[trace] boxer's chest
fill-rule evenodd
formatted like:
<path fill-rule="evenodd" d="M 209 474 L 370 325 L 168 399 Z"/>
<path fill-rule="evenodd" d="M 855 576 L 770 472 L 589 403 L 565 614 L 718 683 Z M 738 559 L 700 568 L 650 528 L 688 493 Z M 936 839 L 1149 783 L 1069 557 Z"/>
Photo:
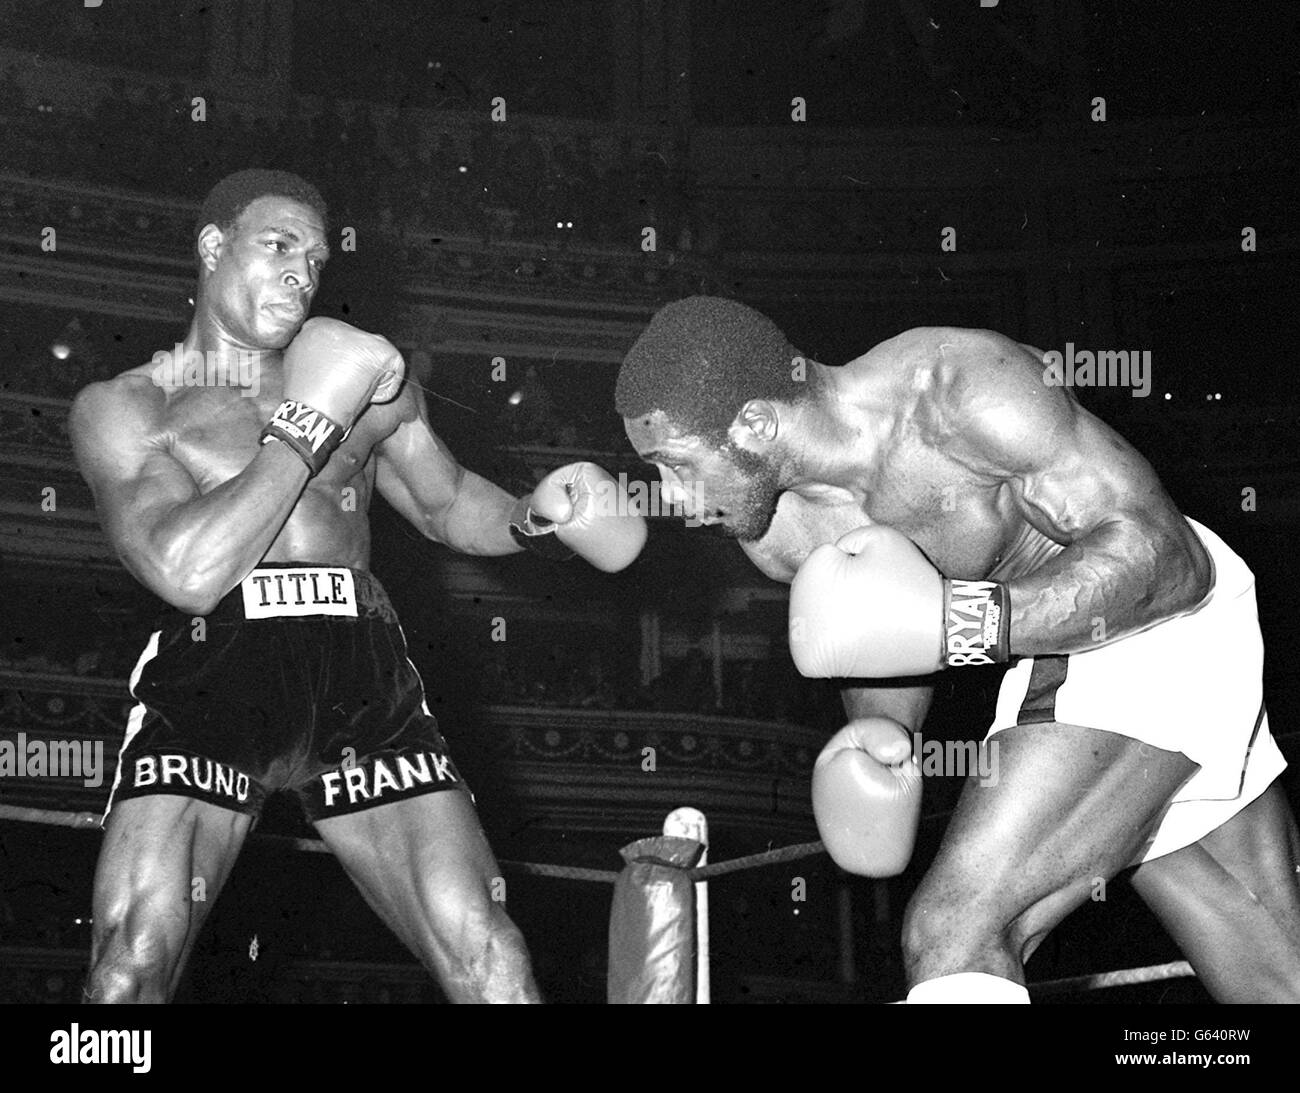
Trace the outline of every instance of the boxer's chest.
<path fill-rule="evenodd" d="M 1041 555 L 1059 550 L 1025 522 L 1005 485 L 981 480 L 942 455 L 920 451 L 897 460 L 864 481 L 861 498 L 811 500 L 791 491 L 782 495 L 769 532 L 758 543 L 745 545 L 746 554 L 768 575 L 787 582 L 813 549 L 865 524 L 884 524 L 906 534 L 946 576 L 970 579 L 1006 575 L 1016 570 L 1019 559 L 1031 554 L 1041 562 Z"/>
<path fill-rule="evenodd" d="M 1002 483 L 992 482 L 975 475 L 940 452 L 920 448 L 903 453 L 871 480 L 865 507 L 871 521 L 892 527 L 908 536 L 946 576 L 970 579 L 986 577 L 1002 564 L 1027 526 L 1015 506 L 1010 490 Z"/>
<path fill-rule="evenodd" d="M 258 452 L 261 430 L 283 400 L 278 376 L 275 382 L 264 384 L 255 396 L 239 389 L 186 391 L 169 406 L 164 429 L 172 455 L 188 470 L 203 494 L 241 473 Z M 334 493 L 347 484 L 358 485 L 367 492 L 373 475 L 363 474 L 375 439 L 361 421 L 306 489 L 309 494 Z"/>

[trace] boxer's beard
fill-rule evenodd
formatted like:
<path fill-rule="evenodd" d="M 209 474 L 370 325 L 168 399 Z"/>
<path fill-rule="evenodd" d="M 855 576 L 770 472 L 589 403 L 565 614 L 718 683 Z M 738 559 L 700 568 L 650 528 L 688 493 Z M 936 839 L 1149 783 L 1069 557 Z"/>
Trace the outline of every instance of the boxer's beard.
<path fill-rule="evenodd" d="M 756 541 L 765 535 L 774 517 L 781 489 L 778 484 L 779 473 L 769 460 L 738 447 L 732 447 L 729 453 L 732 462 L 742 474 L 743 486 L 735 503 L 728 509 L 722 531 L 726 536 L 743 541 Z"/>

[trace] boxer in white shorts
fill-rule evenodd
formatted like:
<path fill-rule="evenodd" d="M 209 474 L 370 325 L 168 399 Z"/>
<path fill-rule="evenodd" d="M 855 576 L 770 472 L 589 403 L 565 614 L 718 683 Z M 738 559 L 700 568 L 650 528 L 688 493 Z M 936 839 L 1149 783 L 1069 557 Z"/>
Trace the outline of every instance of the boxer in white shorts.
<path fill-rule="evenodd" d="M 813 774 L 813 806 L 826 848 L 843 868 L 880 877 L 906 868 L 921 809 L 911 736 L 921 730 L 938 670 L 1009 663 L 991 742 L 998 750 L 999 778 L 968 780 L 934 860 L 907 905 L 902 939 L 910 1002 L 1028 1002 L 1023 963 L 1060 920 L 1132 865 L 1132 885 L 1173 936 L 1210 994 L 1219 1001 L 1300 1001 L 1300 837 L 1277 775 L 1284 765 L 1261 714 L 1261 644 L 1249 570 L 1212 533 L 1184 519 L 1141 454 L 1077 402 L 1041 352 L 985 329 L 918 328 L 889 339 L 841 367 L 827 367 L 800 354 L 768 319 L 735 301 L 697 296 L 664 306 L 628 354 L 619 375 L 615 400 L 633 448 L 661 471 L 666 502 L 678 502 L 693 523 L 719 525 L 766 575 L 790 583 L 790 653 L 804 675 L 843 679 L 850 722 L 825 748 Z"/>
<path fill-rule="evenodd" d="M 1133 864 L 1152 860 L 1192 844 L 1219 827 L 1263 794 L 1287 765 L 1270 732 L 1262 692 L 1263 648 L 1254 593 L 1254 576 L 1244 562 L 1214 532 L 1189 519 L 1215 566 L 1215 588 L 1196 611 L 1083 654 L 1021 659 L 1004 677 L 989 739 L 1012 726 L 1057 722 L 1104 730 L 1187 756 L 1199 765 L 1173 797 Z"/>

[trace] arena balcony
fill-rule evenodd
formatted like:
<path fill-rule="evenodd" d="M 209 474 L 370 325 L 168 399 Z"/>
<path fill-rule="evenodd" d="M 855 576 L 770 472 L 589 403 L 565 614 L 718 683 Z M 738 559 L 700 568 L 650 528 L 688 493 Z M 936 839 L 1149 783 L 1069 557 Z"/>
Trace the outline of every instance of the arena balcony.
<path fill-rule="evenodd" d="M 583 841 L 611 853 L 625 842 L 657 832 L 669 811 L 686 804 L 702 809 L 723 840 L 794 842 L 813 837 L 808 789 L 812 763 L 827 733 L 804 725 L 690 713 L 500 705 L 475 709 L 472 731 L 448 725 L 446 733 L 463 766 L 483 771 L 494 783 L 485 815 L 546 845 L 581 832 Z M 5 741 L 25 743 L 33 759 L 22 759 L 0 779 L 0 801 L 9 805 L 67 812 L 102 812 L 116 772 L 116 757 L 132 702 L 123 680 L 81 677 L 67 673 L 0 668 L 0 733 Z M 104 762 L 95 771 L 79 769 L 83 754 L 92 763 Z M 59 775 L 47 772 L 56 758 L 64 764 Z M 39 754 L 44 769 L 32 774 Z M 505 857 L 518 852 L 506 842 Z"/>

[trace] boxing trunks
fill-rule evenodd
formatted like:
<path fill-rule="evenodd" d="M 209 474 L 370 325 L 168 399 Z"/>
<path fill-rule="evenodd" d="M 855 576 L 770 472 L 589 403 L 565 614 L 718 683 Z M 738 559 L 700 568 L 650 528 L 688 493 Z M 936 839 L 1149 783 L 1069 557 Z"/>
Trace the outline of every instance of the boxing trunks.
<path fill-rule="evenodd" d="M 1263 646 L 1256 606 L 1254 576 L 1241 558 L 1208 528 L 1188 520 L 1214 563 L 1215 585 L 1208 599 L 1194 612 L 1083 653 L 1020 659 L 1004 676 L 989 737 L 1014 726 L 1052 722 L 1089 727 L 1123 735 L 1168 751 L 1181 752 L 1200 765 L 1174 796 L 1133 865 L 1192 844 L 1230 819 L 1262 794 L 1287 765 L 1270 732 L 1262 694 Z"/>
<path fill-rule="evenodd" d="M 257 568 L 206 616 L 197 617 L 172 609 L 165 611 L 131 677 L 132 708 L 109 803 L 155 794 L 181 795 L 256 816 L 270 791 L 289 790 L 298 796 L 309 820 L 316 821 L 443 790 L 466 789 L 425 700 L 422 682 L 407 656 L 406 642 L 386 593 L 372 573 L 348 568 L 277 564 Z"/>

